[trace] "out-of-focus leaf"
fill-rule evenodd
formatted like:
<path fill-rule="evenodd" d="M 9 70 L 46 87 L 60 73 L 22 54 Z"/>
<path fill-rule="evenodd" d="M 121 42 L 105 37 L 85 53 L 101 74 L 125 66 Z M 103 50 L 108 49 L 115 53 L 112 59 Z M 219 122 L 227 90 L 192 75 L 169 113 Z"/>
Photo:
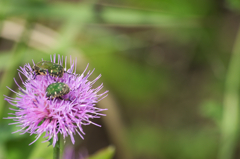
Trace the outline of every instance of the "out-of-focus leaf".
<path fill-rule="evenodd" d="M 66 20 L 73 19 L 78 20 L 82 22 L 92 20 L 93 16 L 91 15 L 93 14 L 92 9 L 92 5 L 90 4 L 85 4 L 75 5 L 67 3 L 55 3 L 54 5 L 48 4 L 41 5 L 37 5 L 34 3 L 25 3 L 19 4 L 8 2 L 9 3 L 5 2 L 4 6 L 0 6 L 0 10 L 3 9 L 0 13 L 1 14 L 5 13 L 7 17 L 8 16 L 19 15 L 25 16 L 29 16 L 33 18 L 44 18 L 42 17 L 49 18 L 60 18 Z"/>
<path fill-rule="evenodd" d="M 101 150 L 100 150 L 93 155 L 88 158 L 90 159 L 112 159 L 114 155 L 115 151 L 115 150 L 114 146 L 110 146 L 106 148 L 105 148 Z"/>
<path fill-rule="evenodd" d="M 55 18 L 63 20 L 67 20 L 71 19 L 75 21 L 75 22 L 79 24 L 88 23 L 92 23 L 96 21 L 96 16 L 94 16 L 94 10 L 93 4 L 80 3 L 76 5 L 72 5 L 68 3 L 54 3 L 54 5 L 49 4 L 47 5 L 36 5 L 32 4 L 24 5 L 17 5 L 14 3 L 7 3 L 3 5 L 5 6 L 0 6 L 0 10 L 4 10 L 4 13 L 0 12 L 0 14 L 6 14 L 6 16 L 22 15 L 24 16 L 28 15 L 34 18 Z M 103 13 L 99 13 L 102 17 L 105 23 L 109 24 L 126 25 L 155 25 L 159 27 L 198 27 L 199 23 L 198 18 L 202 17 L 181 17 L 176 15 L 172 15 L 160 12 L 143 11 L 135 9 L 122 8 L 104 7 L 103 5 Z"/>
<path fill-rule="evenodd" d="M 152 158 L 161 158 L 190 159 L 194 158 L 195 159 L 212 159 L 217 148 L 217 132 L 214 128 L 209 129 L 207 128 L 199 130 L 183 130 L 179 129 L 178 131 L 172 130 L 162 129 L 157 125 L 152 125 L 141 123 L 136 124 L 129 129 L 129 138 L 132 152 L 137 156 L 152 156 Z"/>
<path fill-rule="evenodd" d="M 170 82 L 168 74 L 163 70 L 155 71 L 147 67 L 144 67 L 133 62 L 120 57 L 109 54 L 96 54 L 93 56 L 88 56 L 89 58 L 94 64 L 105 78 L 107 81 L 106 83 L 112 87 L 118 95 L 124 98 L 129 101 L 143 102 L 143 103 L 149 100 L 159 99 L 163 93 L 167 93 L 169 87 Z"/>
<path fill-rule="evenodd" d="M 216 2 L 214 1 L 204 0 L 198 1 L 184 0 L 178 1 L 180 0 L 146 0 L 142 1 L 132 0 L 133 1 L 126 0 L 122 0 L 120 1 L 115 1 L 111 2 L 111 4 L 113 3 L 114 5 L 119 6 L 119 5 L 124 8 L 126 6 L 130 8 L 130 7 L 137 8 L 145 10 L 159 10 L 165 12 L 172 13 L 170 14 L 185 15 L 202 15 L 207 14 L 214 8 L 211 6 L 216 5 Z"/>
<path fill-rule="evenodd" d="M 33 140 L 34 139 L 26 135 L 23 136 L 18 133 L 17 135 L 21 138 L 14 138 L 6 142 L 6 148 L 7 152 L 6 157 L 7 155 L 6 159 L 27 159 L 30 153 L 34 146 L 29 146 L 29 142 L 30 144 L 32 139 Z"/>
<path fill-rule="evenodd" d="M 42 138 L 44 137 L 40 137 L 32 146 L 34 146 L 34 148 L 31 152 L 31 153 L 28 158 L 29 159 L 34 159 L 38 158 L 51 159 L 53 158 L 53 148 L 52 146 L 48 146 L 49 144 L 49 142 L 42 143 L 42 141 L 46 140 Z"/>
<path fill-rule="evenodd" d="M 209 118 L 210 118 L 215 121 L 218 126 L 220 126 L 222 117 L 222 105 L 217 103 L 216 101 L 208 100 L 210 101 L 206 101 L 201 104 L 201 113 L 205 116 Z"/>
<path fill-rule="evenodd" d="M 0 142 L 0 158 L 2 159 L 6 158 L 5 153 L 6 155 L 6 149 L 4 144 Z"/>
<path fill-rule="evenodd" d="M 61 36 L 57 41 L 57 43 L 55 47 L 54 45 L 52 51 L 55 52 L 63 54 L 67 54 L 65 53 L 73 46 L 71 46 L 74 42 L 74 41 L 77 36 L 80 31 L 81 33 L 82 25 L 80 24 L 75 24 L 77 23 L 73 20 L 70 20 L 65 23 L 65 24 L 61 29 L 59 32 L 60 32 Z"/>
<path fill-rule="evenodd" d="M 7 69 L 9 67 L 9 63 L 6 63 L 6 61 L 10 61 L 12 59 L 10 59 L 12 55 L 11 52 L 1 52 L 0 55 L 0 71 L 4 69 Z"/>
<path fill-rule="evenodd" d="M 239 12 L 240 8 L 240 1 L 238 0 L 227 0 L 228 3 L 230 8 L 233 10 L 238 10 Z"/>
<path fill-rule="evenodd" d="M 7 87 L 11 88 L 14 81 L 12 80 L 14 77 L 21 62 L 21 61 L 24 57 L 25 53 L 25 49 L 21 50 L 21 49 L 17 52 L 12 52 L 10 56 L 12 57 L 7 61 L 4 63 L 8 63 L 9 67 L 4 71 L 4 74 L 1 80 L 0 85 L 0 89 L 2 93 L 2 94 L 7 95 L 8 95 L 10 91 L 6 86 L 9 86 Z M 3 95 L 1 96 L 0 97 L 0 117 L 2 120 L 2 110 L 4 106 L 5 100 Z"/>
<path fill-rule="evenodd" d="M 14 135 L 12 135 L 12 133 L 11 126 L 8 125 L 4 123 L 1 123 L 0 126 L 1 130 L 0 128 L 0 143 L 6 142 L 7 140 L 12 139 Z"/>
<path fill-rule="evenodd" d="M 128 25 L 155 25 L 161 27 L 195 27 L 199 25 L 195 18 L 184 18 L 159 12 L 156 12 L 142 11 L 130 9 L 114 8 L 107 8 L 103 13 L 103 19 L 107 21 L 106 22 L 111 24 Z"/>

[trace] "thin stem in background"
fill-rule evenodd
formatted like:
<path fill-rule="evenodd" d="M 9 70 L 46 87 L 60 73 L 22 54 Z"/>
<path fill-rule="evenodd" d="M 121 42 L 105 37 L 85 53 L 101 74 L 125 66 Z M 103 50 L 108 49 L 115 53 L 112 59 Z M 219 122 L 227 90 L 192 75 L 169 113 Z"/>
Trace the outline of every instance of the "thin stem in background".
<path fill-rule="evenodd" d="M 239 91 L 240 85 L 239 87 L 240 81 L 240 27 L 239 27 L 234 46 L 233 47 L 232 56 L 230 60 L 229 65 L 228 71 L 226 77 L 225 90 L 223 102 L 223 116 L 221 134 L 222 134 L 221 143 L 218 156 L 219 159 L 229 159 L 233 158 L 233 155 L 236 147 L 236 143 L 238 138 L 239 122 Z"/>
<path fill-rule="evenodd" d="M 60 159 L 60 133 L 58 133 L 58 141 L 56 143 L 55 147 L 53 149 L 53 159 Z"/>

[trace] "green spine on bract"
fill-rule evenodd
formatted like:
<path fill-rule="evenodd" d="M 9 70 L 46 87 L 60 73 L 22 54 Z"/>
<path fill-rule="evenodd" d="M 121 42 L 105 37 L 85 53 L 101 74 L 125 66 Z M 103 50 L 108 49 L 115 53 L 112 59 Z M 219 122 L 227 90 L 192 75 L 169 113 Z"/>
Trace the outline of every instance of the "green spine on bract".
<path fill-rule="evenodd" d="M 47 74 L 47 70 L 51 76 L 56 77 L 62 77 L 64 73 L 64 69 L 63 66 L 59 65 L 59 64 L 48 61 L 42 61 L 40 62 L 39 62 L 32 67 L 33 71 L 37 74 L 35 75 L 45 75 Z"/>
<path fill-rule="evenodd" d="M 64 83 L 58 82 L 57 83 L 53 83 L 49 85 L 46 89 L 47 94 L 46 96 L 50 98 L 55 98 L 60 97 L 69 93 L 70 91 L 70 89 L 68 85 Z"/>

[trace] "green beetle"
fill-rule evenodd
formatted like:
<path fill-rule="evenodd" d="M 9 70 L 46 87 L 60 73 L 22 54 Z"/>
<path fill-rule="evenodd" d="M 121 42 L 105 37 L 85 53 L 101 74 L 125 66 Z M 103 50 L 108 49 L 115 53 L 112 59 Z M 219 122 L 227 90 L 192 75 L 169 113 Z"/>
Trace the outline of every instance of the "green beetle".
<path fill-rule="evenodd" d="M 59 65 L 59 64 L 48 61 L 43 61 L 39 62 L 33 66 L 32 67 L 33 71 L 37 74 L 35 75 L 46 75 L 47 73 L 47 69 L 49 73 L 49 74 L 54 77 L 62 77 L 64 73 L 64 69 L 63 66 Z"/>
<path fill-rule="evenodd" d="M 68 85 L 64 83 L 60 82 L 56 82 L 58 83 L 53 83 L 49 85 L 46 89 L 46 94 L 47 92 L 46 96 L 49 98 L 54 99 L 52 98 L 57 98 L 57 97 L 61 99 L 63 98 L 61 96 L 68 94 L 70 91 L 70 89 Z"/>

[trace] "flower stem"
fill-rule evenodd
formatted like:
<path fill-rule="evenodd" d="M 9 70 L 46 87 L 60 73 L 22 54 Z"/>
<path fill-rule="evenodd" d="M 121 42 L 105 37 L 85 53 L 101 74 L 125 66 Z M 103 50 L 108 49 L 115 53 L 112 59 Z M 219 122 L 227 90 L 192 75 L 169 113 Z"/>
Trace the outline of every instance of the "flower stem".
<path fill-rule="evenodd" d="M 60 133 L 58 133 L 58 141 L 56 143 L 55 147 L 53 149 L 53 159 L 60 159 Z"/>

